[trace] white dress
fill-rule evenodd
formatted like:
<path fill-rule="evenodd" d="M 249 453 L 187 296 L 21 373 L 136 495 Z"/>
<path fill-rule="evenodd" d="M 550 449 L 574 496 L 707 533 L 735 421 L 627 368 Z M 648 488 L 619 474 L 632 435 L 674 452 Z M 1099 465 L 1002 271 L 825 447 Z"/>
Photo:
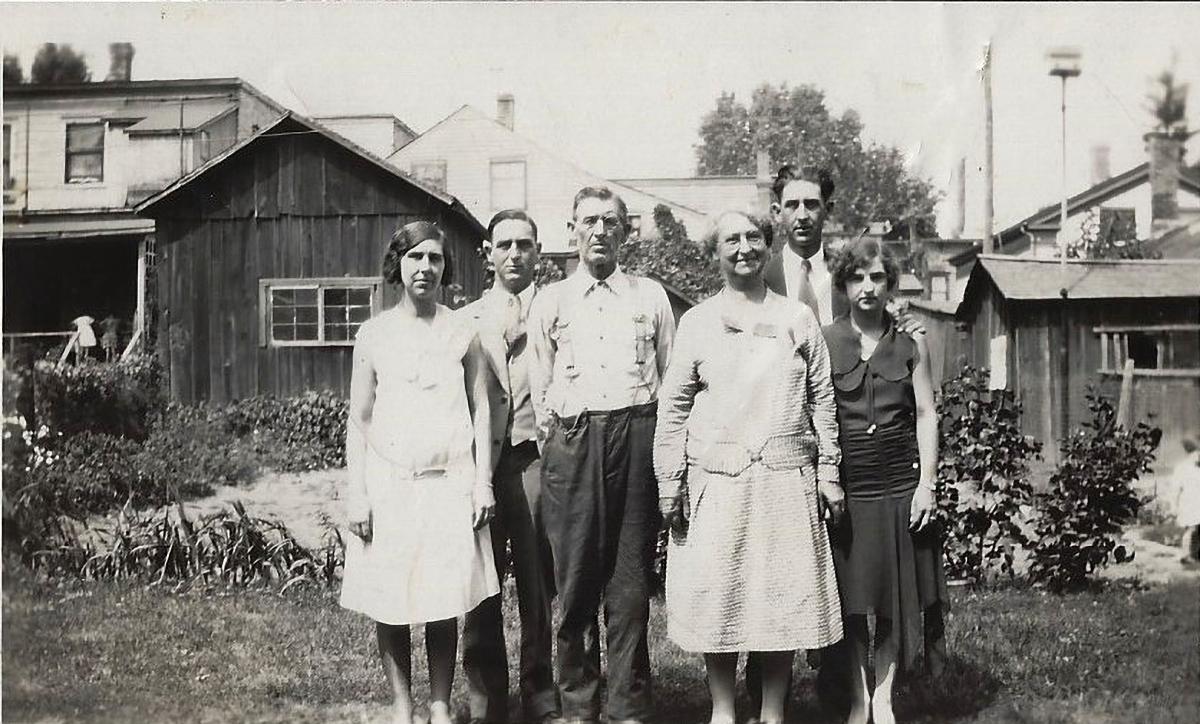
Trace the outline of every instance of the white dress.
<path fill-rule="evenodd" d="M 463 362 L 475 332 L 440 304 L 432 321 L 421 321 L 393 308 L 364 324 L 357 335 L 355 355 L 368 359 L 376 378 L 375 398 L 366 442 L 356 435 L 348 435 L 349 508 L 371 513 L 372 541 L 365 543 L 354 534 L 346 534 L 346 557 L 340 605 L 392 626 L 455 618 L 500 592 L 488 529 L 472 530 L 472 491 L 475 480 L 472 425 L 468 406 Z"/>

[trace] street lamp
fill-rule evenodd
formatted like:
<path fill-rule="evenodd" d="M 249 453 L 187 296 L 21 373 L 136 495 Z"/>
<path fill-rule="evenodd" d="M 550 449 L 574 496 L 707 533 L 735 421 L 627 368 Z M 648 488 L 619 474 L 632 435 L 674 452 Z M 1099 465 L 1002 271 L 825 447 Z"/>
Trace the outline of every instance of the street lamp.
<path fill-rule="evenodd" d="M 1062 179 L 1059 239 L 1060 256 L 1061 264 L 1065 265 L 1067 254 L 1067 234 L 1066 229 L 1068 196 L 1067 185 L 1066 148 L 1066 82 L 1068 78 L 1078 77 L 1081 73 L 1081 52 L 1075 48 L 1055 48 L 1047 52 L 1047 58 L 1051 64 L 1050 75 L 1061 78 L 1061 125 L 1062 147 Z"/>

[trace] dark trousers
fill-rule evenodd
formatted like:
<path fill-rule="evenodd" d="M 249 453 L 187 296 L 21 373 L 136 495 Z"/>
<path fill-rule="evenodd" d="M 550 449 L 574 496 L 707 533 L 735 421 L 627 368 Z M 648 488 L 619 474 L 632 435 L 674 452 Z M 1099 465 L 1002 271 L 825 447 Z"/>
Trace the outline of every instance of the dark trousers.
<path fill-rule="evenodd" d="M 543 516 L 552 552 L 560 613 L 557 666 L 562 712 L 567 719 L 596 720 L 600 712 L 600 649 L 598 616 L 602 602 L 607 634 L 607 716 L 611 719 L 647 719 L 652 713 L 650 669 L 647 635 L 654 549 L 660 518 L 651 454 L 655 422 L 654 403 L 607 412 L 587 413 L 553 423 L 543 451 Z"/>
<path fill-rule="evenodd" d="M 513 573 L 516 581 L 520 622 L 520 696 L 525 717 L 536 719 L 559 710 L 551 663 L 552 651 L 551 603 L 553 594 L 549 553 L 538 511 L 540 491 L 540 470 L 535 442 L 528 442 L 514 447 L 505 442 L 493 479 L 496 513 L 490 527 L 494 559 L 502 582 L 506 573 L 506 543 L 511 540 Z M 509 680 L 501 595 L 487 599 L 465 617 L 463 633 L 463 667 L 467 682 L 471 716 L 490 722 L 506 722 Z"/>

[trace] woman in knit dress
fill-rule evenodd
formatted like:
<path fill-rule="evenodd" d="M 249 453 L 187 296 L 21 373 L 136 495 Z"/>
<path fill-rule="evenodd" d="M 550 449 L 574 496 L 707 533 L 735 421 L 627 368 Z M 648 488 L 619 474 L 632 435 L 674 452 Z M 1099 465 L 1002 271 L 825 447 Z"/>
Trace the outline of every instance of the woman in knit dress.
<path fill-rule="evenodd" d="M 394 694 L 394 722 L 408 724 L 412 721 L 410 624 L 424 623 L 431 691 L 430 724 L 450 724 L 449 701 L 457 648 L 457 618 L 499 591 L 487 525 L 493 510 L 487 397 L 482 375 L 483 355 L 473 330 L 436 301 L 439 287 L 449 281 L 450 265 L 444 234 L 434 224 L 418 221 L 398 229 L 383 259 L 383 279 L 401 286 L 400 303 L 362 325 L 356 338 L 347 435 L 347 513 L 352 535 L 348 536 L 341 605 L 374 618 L 381 659 Z"/>
<path fill-rule="evenodd" d="M 832 364 L 842 455 L 842 479 L 847 495 L 847 518 L 831 535 L 843 608 L 850 673 L 850 724 L 892 724 L 892 691 L 897 669 L 912 667 L 922 641 L 922 614 L 934 614 L 939 622 L 943 607 L 948 603 L 939 538 L 933 524 L 938 453 L 937 424 L 928 354 L 923 335 L 910 336 L 901 332 L 885 308 L 899 281 L 899 268 L 889 251 L 874 240 L 859 240 L 848 245 L 840 254 L 832 273 L 834 285 L 845 292 L 851 303 L 851 312 L 823 329 Z M 876 616 L 874 672 L 867 672 L 868 613 Z"/>
<path fill-rule="evenodd" d="M 827 353 L 817 319 L 808 307 L 767 290 L 762 275 L 770 250 L 771 228 L 739 212 L 722 213 L 705 241 L 707 251 L 716 258 L 726 283 L 722 292 L 683 314 L 660 396 L 653 456 L 665 523 L 671 527 L 666 586 L 668 637 L 685 650 L 704 653 L 713 705 L 712 723 L 731 724 L 734 720 L 734 684 L 738 652 L 750 652 L 759 658 L 762 674 L 761 722 L 781 722 L 795 649 L 826 647 L 842 638 L 840 609 L 823 513 L 840 514 L 843 497 L 838 481 L 837 429 Z"/>

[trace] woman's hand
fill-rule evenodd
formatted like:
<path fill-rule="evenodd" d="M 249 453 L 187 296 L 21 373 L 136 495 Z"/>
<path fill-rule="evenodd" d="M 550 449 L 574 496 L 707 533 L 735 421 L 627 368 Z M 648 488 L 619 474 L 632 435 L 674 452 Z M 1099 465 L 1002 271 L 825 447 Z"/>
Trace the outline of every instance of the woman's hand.
<path fill-rule="evenodd" d="M 836 527 L 845 513 L 845 494 L 840 484 L 833 481 L 818 481 L 818 508 L 821 519 L 829 522 Z"/>
<path fill-rule="evenodd" d="M 674 496 L 662 497 L 659 500 L 659 506 L 662 517 L 662 524 L 665 529 L 672 529 L 683 522 L 682 498 L 682 494 L 678 494 Z"/>
<path fill-rule="evenodd" d="M 372 524 L 370 514 L 367 518 L 362 520 L 353 520 L 349 521 L 349 528 L 352 533 L 358 537 L 365 543 L 370 542 L 372 538 Z"/>
<path fill-rule="evenodd" d="M 921 484 L 917 488 L 913 496 L 910 508 L 910 529 L 916 532 L 922 531 L 932 521 L 936 511 L 936 501 L 932 485 Z"/>
<path fill-rule="evenodd" d="M 491 484 L 476 484 L 472 494 L 473 508 L 473 529 L 478 530 L 489 523 L 494 516 L 495 508 L 495 501 Z"/>

